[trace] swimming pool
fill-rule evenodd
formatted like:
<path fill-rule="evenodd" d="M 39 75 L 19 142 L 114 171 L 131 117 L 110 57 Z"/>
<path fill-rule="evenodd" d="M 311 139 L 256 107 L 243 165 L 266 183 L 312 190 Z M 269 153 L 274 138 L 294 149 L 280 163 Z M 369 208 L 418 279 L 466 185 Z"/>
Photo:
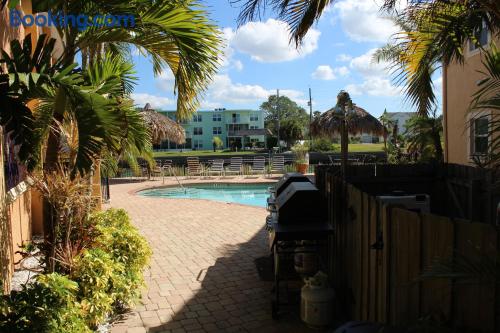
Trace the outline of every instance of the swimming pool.
<path fill-rule="evenodd" d="M 145 190 L 138 192 L 139 195 L 151 197 L 174 198 L 197 199 L 205 199 L 223 202 L 236 203 L 253 206 L 266 207 L 266 199 L 268 196 L 267 188 L 273 184 L 267 183 L 265 184 L 200 184 L 186 185 L 182 188 L 178 187 L 160 188 Z"/>

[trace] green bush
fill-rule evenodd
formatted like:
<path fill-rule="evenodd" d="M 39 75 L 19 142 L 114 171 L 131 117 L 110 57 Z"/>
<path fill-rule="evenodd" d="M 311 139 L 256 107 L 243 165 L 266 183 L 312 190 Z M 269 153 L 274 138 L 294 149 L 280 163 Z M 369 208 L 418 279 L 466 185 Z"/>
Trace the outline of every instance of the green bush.
<path fill-rule="evenodd" d="M 311 151 L 320 152 L 329 152 L 334 151 L 334 146 L 332 145 L 332 141 L 327 138 L 319 138 L 314 140 L 313 141 L 310 149 Z"/>
<path fill-rule="evenodd" d="M 115 300 L 115 284 L 118 284 L 118 288 L 123 288 L 122 282 L 119 278 L 124 272 L 124 266 L 114 261 L 110 255 L 101 249 L 95 248 L 83 252 L 80 256 L 76 257 L 73 271 L 71 273 L 71 278 L 78 283 L 79 288 L 78 295 L 86 318 L 89 324 L 93 326 L 105 320 L 108 315 L 113 312 L 113 304 Z"/>
<path fill-rule="evenodd" d="M 97 213 L 92 217 L 96 222 L 97 231 L 101 234 L 96 238 L 97 246 L 110 255 L 114 261 L 123 265 L 126 269 L 122 276 L 126 281 L 125 288 L 122 289 L 114 288 L 116 305 L 124 307 L 132 305 L 134 301 L 140 294 L 140 288 L 144 285 L 143 276 L 143 270 L 148 264 L 152 253 L 148 243 L 139 233 L 137 229 L 132 225 L 126 211 L 122 210 L 111 209 L 106 211 Z"/>
<path fill-rule="evenodd" d="M 28 285 L 20 292 L 13 292 L 10 296 L 0 299 L 0 332 L 39 332 L 44 333 L 67 332 L 72 333 L 89 332 L 110 315 L 132 305 L 139 295 L 141 287 L 144 283 L 142 272 L 150 259 L 151 251 L 147 242 L 132 225 L 125 210 L 110 210 L 93 214 L 88 222 L 95 230 L 96 235 L 90 247 L 74 258 L 72 269 L 67 277 L 56 273 L 39 276 L 35 283 Z"/>
<path fill-rule="evenodd" d="M 25 286 L 23 290 L 18 292 L 13 292 L 8 296 L 4 296 L 0 302 L 0 332 L 31 332 L 48 333 L 65 332 L 72 333 L 91 332 L 84 320 L 81 304 L 77 299 L 78 284 L 65 276 L 55 273 L 44 275 L 39 275 L 34 283 Z"/>

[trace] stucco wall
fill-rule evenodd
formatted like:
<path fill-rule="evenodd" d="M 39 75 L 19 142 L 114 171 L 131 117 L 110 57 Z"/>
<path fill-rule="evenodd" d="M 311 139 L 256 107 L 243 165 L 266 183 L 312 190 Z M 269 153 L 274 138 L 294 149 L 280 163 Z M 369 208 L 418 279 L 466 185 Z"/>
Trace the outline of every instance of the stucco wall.
<path fill-rule="evenodd" d="M 484 57 L 483 53 L 477 52 L 471 54 L 466 51 L 466 60 L 464 64 L 453 63 L 444 70 L 443 81 L 443 107 L 445 127 L 445 155 L 446 161 L 450 163 L 467 164 L 471 164 L 470 153 L 470 136 L 468 107 L 472 99 L 472 95 L 477 91 L 477 83 L 485 76 L 478 71 L 483 71 L 484 67 L 481 62 Z M 496 45 L 500 45 L 497 39 Z"/>

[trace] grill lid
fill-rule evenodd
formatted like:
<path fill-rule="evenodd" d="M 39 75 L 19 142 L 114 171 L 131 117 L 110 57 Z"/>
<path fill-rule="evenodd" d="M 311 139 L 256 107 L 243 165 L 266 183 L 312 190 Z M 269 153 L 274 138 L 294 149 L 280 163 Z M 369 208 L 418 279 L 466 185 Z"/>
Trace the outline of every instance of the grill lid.
<path fill-rule="evenodd" d="M 275 196 L 278 197 L 288 186 L 290 184 L 294 182 L 309 182 L 310 184 L 310 179 L 304 175 L 300 173 L 286 173 L 276 184 L 274 188 L 275 188 Z"/>

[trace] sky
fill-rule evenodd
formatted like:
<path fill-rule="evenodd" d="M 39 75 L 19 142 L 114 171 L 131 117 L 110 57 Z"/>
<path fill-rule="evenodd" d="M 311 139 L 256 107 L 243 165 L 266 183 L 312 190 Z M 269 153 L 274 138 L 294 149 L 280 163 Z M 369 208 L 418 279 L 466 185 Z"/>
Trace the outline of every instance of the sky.
<path fill-rule="evenodd" d="M 308 32 L 300 50 L 289 44 L 288 24 L 266 16 L 261 21 L 248 23 L 237 29 L 238 6 L 227 0 L 200 0 L 206 7 L 210 17 L 223 33 L 225 43 L 224 54 L 220 60 L 221 65 L 207 91 L 201 98 L 201 110 L 210 110 L 215 108 L 238 109 L 257 109 L 278 88 L 281 95 L 287 96 L 308 110 L 309 87 L 312 91 L 313 110 L 326 111 L 335 105 L 338 92 L 343 89 L 349 92 L 354 103 L 378 118 L 386 108 L 389 112 L 415 111 L 405 101 L 400 88 L 395 85 L 385 63 L 373 63 L 372 58 L 373 50 L 387 43 L 389 39 L 397 30 L 393 23 L 379 11 L 381 0 L 340 0 L 333 3 L 315 26 Z M 135 53 L 133 59 L 140 79 L 132 97 L 137 105 L 142 106 L 149 102 L 154 108 L 175 110 L 176 98 L 173 92 L 174 83 L 172 72 L 164 72 L 159 77 L 155 77 L 149 60 Z M 439 99 L 441 81 L 438 77 L 435 81 L 436 91 Z"/>

